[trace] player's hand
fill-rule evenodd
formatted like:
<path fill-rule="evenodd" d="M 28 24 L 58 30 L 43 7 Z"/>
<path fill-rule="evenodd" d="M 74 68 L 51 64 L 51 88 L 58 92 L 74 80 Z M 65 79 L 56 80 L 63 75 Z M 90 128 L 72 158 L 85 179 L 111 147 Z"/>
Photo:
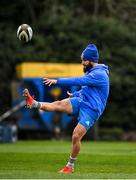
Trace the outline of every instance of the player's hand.
<path fill-rule="evenodd" d="M 67 93 L 69 97 L 73 97 L 74 95 L 68 91 L 67 92 Z"/>
<path fill-rule="evenodd" d="M 56 84 L 58 82 L 56 81 L 58 80 L 54 79 L 43 78 L 43 83 L 46 85 L 51 86 L 52 84 Z"/>

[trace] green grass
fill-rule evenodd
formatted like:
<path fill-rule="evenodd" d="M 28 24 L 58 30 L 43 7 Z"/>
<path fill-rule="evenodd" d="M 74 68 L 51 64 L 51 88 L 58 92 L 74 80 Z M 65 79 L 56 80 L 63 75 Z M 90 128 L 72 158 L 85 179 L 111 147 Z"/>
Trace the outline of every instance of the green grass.
<path fill-rule="evenodd" d="M 124 179 L 136 178 L 136 143 L 120 142 L 82 142 L 81 151 L 76 164 L 75 173 L 70 175 L 60 175 L 57 171 L 65 165 L 69 156 L 71 144 L 69 141 L 20 141 L 15 144 L 0 144 L 0 178 L 12 178 L 16 179 L 31 178 L 36 179 L 40 178 L 53 179 L 93 179 L 97 178 L 98 179 L 104 178 L 112 179 L 110 178 L 119 179 L 121 178 Z"/>

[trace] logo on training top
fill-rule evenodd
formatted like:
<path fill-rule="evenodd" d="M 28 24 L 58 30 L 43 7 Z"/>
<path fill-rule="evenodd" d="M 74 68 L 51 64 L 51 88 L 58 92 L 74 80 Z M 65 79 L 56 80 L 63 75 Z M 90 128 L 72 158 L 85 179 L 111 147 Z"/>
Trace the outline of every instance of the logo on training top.
<path fill-rule="evenodd" d="M 86 123 L 89 127 L 90 122 L 88 121 L 86 121 Z"/>
<path fill-rule="evenodd" d="M 90 76 L 93 78 L 95 78 L 94 73 L 90 73 Z"/>

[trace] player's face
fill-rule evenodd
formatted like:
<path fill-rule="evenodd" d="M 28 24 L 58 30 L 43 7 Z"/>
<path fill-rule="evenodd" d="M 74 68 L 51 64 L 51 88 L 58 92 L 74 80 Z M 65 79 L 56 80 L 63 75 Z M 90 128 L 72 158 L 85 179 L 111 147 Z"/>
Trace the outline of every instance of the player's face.
<path fill-rule="evenodd" d="M 91 65 L 90 61 L 84 60 L 82 60 L 83 70 L 84 74 L 85 73 L 90 70 L 93 66 Z"/>

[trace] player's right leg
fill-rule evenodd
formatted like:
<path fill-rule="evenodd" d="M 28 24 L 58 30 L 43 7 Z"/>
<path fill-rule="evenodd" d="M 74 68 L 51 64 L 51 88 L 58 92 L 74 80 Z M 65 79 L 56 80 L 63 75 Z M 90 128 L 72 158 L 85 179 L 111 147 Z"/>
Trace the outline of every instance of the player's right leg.
<path fill-rule="evenodd" d="M 30 108 L 37 108 L 44 111 L 49 111 L 51 112 L 56 111 L 61 112 L 65 112 L 69 114 L 73 113 L 72 112 L 72 106 L 70 102 L 69 98 L 59 101 L 55 101 L 51 103 L 45 102 L 41 102 L 35 101 L 31 95 L 30 94 L 28 90 L 29 89 L 25 89 L 23 92 L 23 96 L 25 97 L 27 107 Z"/>

